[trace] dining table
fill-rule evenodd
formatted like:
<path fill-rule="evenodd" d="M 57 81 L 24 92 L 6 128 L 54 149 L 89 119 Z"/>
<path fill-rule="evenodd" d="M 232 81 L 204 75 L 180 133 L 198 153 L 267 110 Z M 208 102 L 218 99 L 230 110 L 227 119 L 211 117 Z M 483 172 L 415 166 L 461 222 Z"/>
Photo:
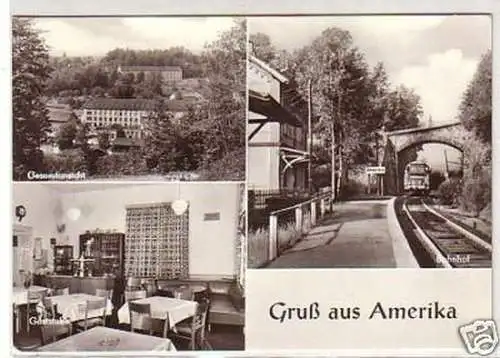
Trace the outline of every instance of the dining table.
<path fill-rule="evenodd" d="M 85 312 L 83 308 L 86 305 L 87 301 L 95 301 L 104 299 L 102 297 L 81 293 L 75 293 L 75 294 L 52 296 L 50 298 L 52 303 L 56 305 L 58 314 L 61 314 L 64 319 L 74 322 L 85 319 Z M 106 299 L 106 306 L 105 315 L 110 315 L 112 311 L 113 307 L 110 299 Z M 102 315 L 102 310 L 93 310 L 88 312 L 88 318 L 93 318 Z"/>
<path fill-rule="evenodd" d="M 156 296 L 153 296 L 133 301 L 136 303 L 143 304 L 150 304 L 151 310 L 151 316 L 153 319 L 166 320 L 169 329 L 173 327 L 182 320 L 194 316 L 196 312 L 196 307 L 197 303 L 193 301 L 174 298 Z M 128 303 L 125 303 L 117 312 L 119 323 L 130 324 L 130 315 Z"/>
<path fill-rule="evenodd" d="M 48 291 L 47 287 L 33 285 L 27 288 L 23 287 L 13 287 L 12 303 L 16 305 L 17 306 L 25 304 L 29 303 L 28 302 L 28 292 L 39 293 L 44 293 Z"/>
<path fill-rule="evenodd" d="M 163 338 L 100 326 L 98 326 L 38 348 L 37 351 L 44 352 L 73 352 L 106 351 L 114 351 L 118 352 L 122 351 L 133 351 L 137 352 L 142 351 L 176 351 L 174 344 L 167 338 Z"/>

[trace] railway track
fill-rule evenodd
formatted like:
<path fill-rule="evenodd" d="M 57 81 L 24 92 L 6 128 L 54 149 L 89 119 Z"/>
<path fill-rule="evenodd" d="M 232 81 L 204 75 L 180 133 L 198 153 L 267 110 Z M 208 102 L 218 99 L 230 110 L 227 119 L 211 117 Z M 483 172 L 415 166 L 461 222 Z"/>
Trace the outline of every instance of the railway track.
<path fill-rule="evenodd" d="M 426 251 L 432 258 L 437 267 L 458 268 L 491 268 L 492 252 L 492 248 L 490 244 L 474 234 L 450 221 L 426 204 L 423 199 L 414 197 L 407 197 L 403 205 L 403 209 L 413 226 L 412 230 Z"/>

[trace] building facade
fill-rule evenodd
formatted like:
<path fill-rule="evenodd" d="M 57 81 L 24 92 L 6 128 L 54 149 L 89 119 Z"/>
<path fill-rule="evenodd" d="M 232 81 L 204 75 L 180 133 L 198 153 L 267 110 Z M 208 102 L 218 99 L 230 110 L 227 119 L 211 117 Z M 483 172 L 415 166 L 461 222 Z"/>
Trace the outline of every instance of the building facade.
<path fill-rule="evenodd" d="M 82 107 L 83 112 L 81 117 L 82 123 L 87 123 L 92 131 L 96 132 L 103 131 L 110 131 L 111 139 L 115 139 L 117 134 L 114 128 L 118 127 L 122 127 L 127 138 L 138 139 L 142 139 L 144 132 L 144 128 L 145 122 L 155 108 L 157 101 L 144 99 L 127 99 L 105 98 L 98 98 L 86 102 Z"/>
<path fill-rule="evenodd" d="M 307 165 L 309 158 L 307 146 L 308 123 L 304 115 L 307 105 L 297 91 L 293 83 L 285 76 L 257 58 L 249 56 L 248 76 L 249 98 L 248 129 L 248 184 L 250 190 L 279 191 L 285 190 L 300 191 L 307 189 L 308 182 Z"/>
<path fill-rule="evenodd" d="M 167 82 L 171 82 L 180 81 L 183 79 L 183 72 L 181 67 L 177 66 L 118 66 L 118 72 L 126 74 L 127 73 L 133 74 L 136 78 L 142 73 L 145 79 L 150 79 L 156 75 L 160 75 L 163 80 Z"/>

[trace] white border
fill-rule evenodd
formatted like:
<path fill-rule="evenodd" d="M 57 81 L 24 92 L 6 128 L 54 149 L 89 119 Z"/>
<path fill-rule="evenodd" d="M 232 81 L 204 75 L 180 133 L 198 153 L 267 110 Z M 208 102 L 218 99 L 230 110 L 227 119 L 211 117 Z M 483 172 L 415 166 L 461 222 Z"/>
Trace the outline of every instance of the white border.
<path fill-rule="evenodd" d="M 18 0 L 10 3 L 11 9 L 7 10 L 8 3 L 0 0 L 0 13 L 4 17 L 0 22 L 4 41 L 0 41 L 2 48 L 0 52 L 0 113 L 5 114 L 0 122 L 0 130 L 5 136 L 0 145 L 7 164 L 1 172 L 4 176 L 0 188 L 2 194 L 0 219 L 4 229 L 10 228 L 11 182 L 11 125 L 7 113 L 11 113 L 10 94 L 10 14 L 38 16 L 99 15 L 103 16 L 146 15 L 268 15 L 286 14 L 290 15 L 377 14 L 394 14 L 401 13 L 414 14 L 437 13 L 443 14 L 460 13 L 480 13 L 493 14 L 493 103 L 500 103 L 499 87 L 500 79 L 497 75 L 500 33 L 500 2 L 493 0 L 422 0 L 418 1 L 410 0 L 360 0 L 348 2 L 341 0 L 308 0 L 280 0 L 268 1 L 246 0 L 190 0 L 189 5 L 185 1 L 137 0 L 109 0 L 105 2 L 97 0 L 76 1 L 72 0 Z M 448 351 L 408 350 L 372 350 L 338 350 L 330 352 L 319 351 L 271 353 L 275 356 L 283 356 L 291 353 L 295 356 L 328 356 L 334 355 L 375 356 L 426 356 L 462 356 L 465 352 Z M 494 105 L 492 122 L 493 150 L 493 184 L 498 176 L 498 147 L 500 118 Z M 500 275 L 496 269 L 500 264 L 500 252 L 495 221 L 493 229 L 493 283 L 500 282 Z M 269 352 L 255 352 L 242 353 L 202 352 L 193 352 L 197 356 L 253 356 L 264 355 L 269 356 Z M 494 319 L 500 324 L 500 299 L 494 299 L 500 296 L 500 288 L 493 284 L 493 298 Z M 2 307 L 5 311 L 3 317 L 10 317 L 9 304 L 10 290 L 1 290 Z M 493 185 L 493 218 L 496 212 L 500 193 Z M 11 349 L 10 334 L 3 334 L 2 348 Z M 10 252 L 10 239 L 2 240 L 4 252 Z M 10 320 L 2 320 L 8 325 L 1 332 L 10 332 Z M 10 281 L 10 269 L 0 271 L 9 276 L 4 282 Z M 95 352 L 92 356 L 108 356 L 112 354 Z M 153 352 L 141 352 L 140 356 L 152 356 Z M 178 352 L 183 356 L 192 356 L 193 354 L 185 352 Z M 75 356 L 85 356 L 89 353 L 69 354 Z M 7 267 L 11 267 L 10 254 L 8 260 Z"/>

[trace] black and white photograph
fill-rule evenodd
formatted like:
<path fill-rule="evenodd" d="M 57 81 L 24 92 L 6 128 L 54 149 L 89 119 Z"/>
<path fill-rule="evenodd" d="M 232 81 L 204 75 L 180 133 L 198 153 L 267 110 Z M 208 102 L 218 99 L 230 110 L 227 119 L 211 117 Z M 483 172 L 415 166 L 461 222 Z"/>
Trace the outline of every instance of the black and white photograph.
<path fill-rule="evenodd" d="M 248 114 L 247 118 L 248 162 L 248 267 L 273 269 L 300 268 L 491 268 L 492 252 L 492 214 L 491 207 L 492 144 L 491 127 L 492 105 L 492 21 L 489 15 L 383 15 L 257 17 L 248 19 Z"/>
<path fill-rule="evenodd" d="M 246 243 L 246 190 L 241 183 L 87 183 L 39 183 L 14 183 L 12 209 L 13 254 L 12 287 L 13 346 L 21 351 L 65 353 L 107 351 L 121 352 L 158 351 L 244 350 Z"/>
<path fill-rule="evenodd" d="M 12 17 L 13 179 L 17 181 L 77 180 L 212 181 L 245 181 L 246 51 L 246 22 L 244 18 L 216 17 L 47 17 L 34 18 Z"/>

